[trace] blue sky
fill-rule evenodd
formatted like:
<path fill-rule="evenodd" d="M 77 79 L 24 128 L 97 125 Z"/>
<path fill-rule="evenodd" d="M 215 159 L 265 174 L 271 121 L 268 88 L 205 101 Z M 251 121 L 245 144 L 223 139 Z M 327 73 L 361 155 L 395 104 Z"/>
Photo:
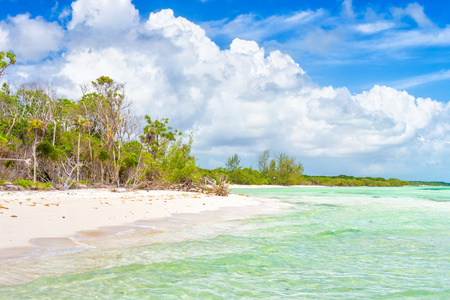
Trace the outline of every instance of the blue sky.
<path fill-rule="evenodd" d="M 77 85 L 97 75 L 108 75 L 126 83 L 139 112 L 167 116 L 182 130 L 195 132 L 194 152 L 203 167 L 219 167 L 232 153 L 240 153 L 245 164 L 255 166 L 255 156 L 266 148 L 296 156 L 304 163 L 307 174 L 399 177 L 403 179 L 450 180 L 447 170 L 450 151 L 449 126 L 450 46 L 450 7 L 443 1 L 360 1 L 356 0 L 276 1 L 199 0 L 189 1 L 97 0 L 57 1 L 0 0 L 0 49 L 17 52 L 19 64 L 9 70 L 7 81 L 18 84 L 27 80 L 48 79 L 62 95 L 76 99 L 79 95 Z"/>
<path fill-rule="evenodd" d="M 343 2 L 336 0 L 297 1 L 279 0 L 275 1 L 201 0 L 188 1 L 146 0 L 131 1 L 139 11 L 142 18 L 146 18 L 152 12 L 167 8 L 172 9 L 176 16 L 182 16 L 204 27 L 209 37 L 223 49 L 227 49 L 234 38 L 253 39 L 268 50 L 279 49 L 293 57 L 319 85 L 346 86 L 353 92 L 359 92 L 371 88 L 374 84 L 387 85 L 406 90 L 415 97 L 429 97 L 433 99 L 446 102 L 450 101 L 449 89 L 450 83 L 450 42 L 436 45 L 419 42 L 402 46 L 374 50 L 342 47 L 346 43 L 353 45 L 363 44 L 367 41 L 370 49 L 372 39 L 384 42 L 382 34 L 366 36 L 344 31 L 344 27 L 353 24 L 363 24 L 368 14 L 372 13 L 372 19 L 379 21 L 393 21 L 392 11 L 396 8 L 405 8 L 410 4 L 417 4 L 423 8 L 424 15 L 436 30 L 446 28 L 450 22 L 450 5 L 446 5 L 445 1 L 422 1 L 413 2 L 401 0 L 357 1 L 350 1 L 354 15 L 352 20 L 345 16 Z M 325 32 L 334 32 L 339 36 L 334 45 L 328 45 L 328 50 L 304 49 L 295 46 L 306 35 L 301 31 L 312 31 L 310 26 L 294 28 L 278 29 L 276 25 L 269 22 L 260 25 L 259 31 L 254 28 L 246 29 L 246 25 L 252 27 L 250 22 L 263 23 L 273 17 L 287 18 L 297 12 L 310 11 L 315 12 L 323 10 L 325 15 L 313 24 L 313 28 L 323 28 Z M 72 1 L 64 0 L 55 1 L 9 0 L 0 0 L 2 7 L 0 19 L 27 12 L 34 16 L 42 16 L 48 20 L 64 23 L 69 19 L 59 17 L 64 9 L 69 9 Z M 386 40 L 396 34 L 419 31 L 421 26 L 410 16 L 405 15 L 395 20 L 398 26 L 391 30 Z M 248 16 L 247 22 L 241 22 L 238 29 L 221 33 L 222 29 L 243 16 Z"/>

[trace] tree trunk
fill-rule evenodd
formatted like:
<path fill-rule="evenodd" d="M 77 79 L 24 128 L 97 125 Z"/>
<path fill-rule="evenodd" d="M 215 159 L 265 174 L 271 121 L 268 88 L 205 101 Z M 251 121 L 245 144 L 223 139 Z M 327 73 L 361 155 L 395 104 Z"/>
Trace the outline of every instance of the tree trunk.
<path fill-rule="evenodd" d="M 81 133 L 81 129 L 79 130 L 78 143 L 77 160 L 77 172 L 76 177 L 77 177 L 76 181 L 77 179 L 77 185 L 79 182 L 79 168 L 80 160 L 79 162 L 80 156 L 80 145 Z"/>
<path fill-rule="evenodd" d="M 33 182 L 36 183 L 37 179 L 36 171 L 37 167 L 36 152 L 37 142 L 37 138 L 35 137 L 33 145 L 33 177 Z"/>
<path fill-rule="evenodd" d="M 101 168 L 101 183 L 103 186 L 104 171 L 103 166 L 103 162 L 102 161 L 100 162 Z"/>
<path fill-rule="evenodd" d="M 56 123 L 57 125 L 56 120 L 54 120 L 54 126 L 53 139 L 52 143 L 53 147 L 55 144 L 56 130 Z"/>

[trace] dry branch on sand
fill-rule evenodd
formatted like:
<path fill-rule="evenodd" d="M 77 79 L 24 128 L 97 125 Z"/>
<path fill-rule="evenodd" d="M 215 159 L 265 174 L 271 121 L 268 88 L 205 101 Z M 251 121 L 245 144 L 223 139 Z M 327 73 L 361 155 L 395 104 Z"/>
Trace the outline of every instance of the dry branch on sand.
<path fill-rule="evenodd" d="M 198 192 L 206 194 L 213 194 L 219 196 L 228 196 L 230 192 L 229 188 L 229 184 L 226 177 L 222 176 L 218 180 L 217 179 L 218 183 L 213 179 L 209 177 L 204 177 L 200 179 L 198 183 L 196 183 L 191 180 L 187 180 L 183 182 L 177 183 L 169 182 L 161 178 L 157 180 L 147 181 L 142 182 L 134 186 L 133 189 L 160 190 L 171 190 L 191 192 Z"/>

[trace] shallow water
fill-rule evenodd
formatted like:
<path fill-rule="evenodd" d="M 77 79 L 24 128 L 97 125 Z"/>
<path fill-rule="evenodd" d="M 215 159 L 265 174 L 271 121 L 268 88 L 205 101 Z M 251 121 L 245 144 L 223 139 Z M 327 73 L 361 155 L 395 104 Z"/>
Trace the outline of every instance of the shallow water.
<path fill-rule="evenodd" d="M 27 268 L 8 270 L 9 279 L 14 283 L 14 277 L 34 276 L 42 277 L 26 284 L 0 286 L 0 298 L 5 299 L 40 299 L 83 298 L 131 299 L 226 298 L 260 298 L 377 299 L 404 298 L 448 299 L 450 292 L 450 188 L 411 187 L 393 188 L 344 188 L 309 187 L 301 188 L 235 189 L 233 193 L 275 198 L 292 205 L 279 213 L 240 220 L 215 222 L 210 220 L 182 228 L 169 229 L 160 235 L 156 243 L 140 247 L 94 248 L 72 253 L 60 253 L 34 260 L 30 259 L 17 263 Z"/>

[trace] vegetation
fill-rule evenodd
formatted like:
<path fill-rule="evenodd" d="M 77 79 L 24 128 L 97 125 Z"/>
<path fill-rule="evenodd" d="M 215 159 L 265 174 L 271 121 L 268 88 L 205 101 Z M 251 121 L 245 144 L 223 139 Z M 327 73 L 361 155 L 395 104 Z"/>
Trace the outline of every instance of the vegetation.
<path fill-rule="evenodd" d="M 408 182 L 399 180 L 394 178 L 389 179 L 366 177 L 356 177 L 343 175 L 335 176 L 309 176 L 303 174 L 303 167 L 301 163 L 296 162 L 296 158 L 290 157 L 283 153 L 275 155 L 271 158 L 269 150 L 265 150 L 262 154 L 258 155 L 258 164 L 259 170 L 255 170 L 251 168 L 243 168 L 238 165 L 233 165 L 233 168 L 230 167 L 230 161 L 240 161 L 240 157 L 236 154 L 229 158 L 226 164 L 227 168 L 218 168 L 214 170 L 201 169 L 202 174 L 215 178 L 226 175 L 232 183 L 239 184 L 268 185 L 313 185 L 336 186 L 375 186 L 373 187 L 403 186 L 408 185 Z"/>
<path fill-rule="evenodd" d="M 14 94 L 5 82 L 0 91 L 0 112 L 2 116 L 0 120 L 0 178 L 3 182 L 8 181 L 24 187 L 48 188 L 52 185 L 68 188 L 73 185 L 88 184 L 102 184 L 133 187 L 145 181 L 192 182 L 199 180 L 195 158 L 191 155 L 192 135 L 186 143 L 181 133 L 171 128 L 168 119 L 153 120 L 148 116 L 144 116 L 147 124 L 139 134 L 140 121 L 133 113 L 131 103 L 127 100 L 124 85 L 106 76 L 102 76 L 90 84 L 82 87 L 83 96 L 77 101 L 58 98 L 55 91 L 49 86 L 41 83 L 33 83 L 20 86 Z M 6 68 L 15 63 L 15 56 L 9 52 L 5 55 L 0 52 L 0 76 Z"/>
<path fill-rule="evenodd" d="M 450 186 L 450 183 L 444 182 L 437 182 L 419 181 L 408 181 L 408 184 L 414 186 Z"/>
<path fill-rule="evenodd" d="M 303 175 L 303 165 L 294 158 L 283 153 L 271 156 L 268 149 L 257 157 L 258 169 L 243 168 L 238 154 L 231 155 L 225 163 L 226 167 L 213 170 L 200 169 L 191 153 L 193 136 L 183 137 L 182 133 L 170 126 L 168 118 L 154 119 L 146 115 L 143 130 L 139 119 L 133 113 L 131 103 L 127 99 L 124 85 L 106 76 L 101 76 L 90 84 L 82 86 L 82 98 L 76 101 L 58 98 L 55 90 L 51 86 L 41 83 L 33 83 L 22 85 L 13 93 L 7 83 L 3 84 L 0 93 L 0 182 L 9 181 L 27 188 L 48 188 L 52 185 L 67 188 L 73 185 L 89 184 L 137 187 L 169 187 L 171 182 L 191 187 L 196 183 L 209 185 L 224 194 L 226 181 L 239 184 L 267 184 L 290 185 L 305 184 L 367 186 L 390 186 L 407 185 L 406 182 L 395 179 L 369 178 L 358 178 L 347 176 L 328 177 Z M 15 54 L 0 52 L 0 76 L 4 76 L 6 67 L 16 64 Z"/>

